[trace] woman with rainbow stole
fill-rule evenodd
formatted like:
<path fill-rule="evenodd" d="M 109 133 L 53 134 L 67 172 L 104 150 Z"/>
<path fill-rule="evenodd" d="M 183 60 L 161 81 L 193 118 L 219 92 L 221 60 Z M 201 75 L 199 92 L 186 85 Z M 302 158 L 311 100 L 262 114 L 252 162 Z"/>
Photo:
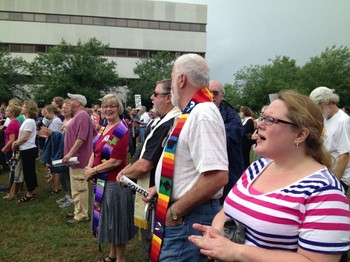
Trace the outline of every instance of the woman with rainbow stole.
<path fill-rule="evenodd" d="M 116 94 L 107 94 L 102 99 L 102 108 L 107 120 L 106 124 L 100 129 L 98 134 L 93 141 L 93 146 L 94 150 L 85 172 L 86 178 L 94 183 L 94 196 L 92 218 L 92 230 L 94 235 L 97 236 L 99 244 L 106 243 L 110 243 L 110 250 L 109 255 L 101 261 L 125 261 L 125 254 L 126 244 L 134 235 L 134 229 L 133 218 L 134 214 L 133 205 L 133 196 L 132 189 L 118 185 L 115 181 L 117 174 L 126 166 L 129 140 L 129 133 L 126 123 L 119 117 L 124 110 L 121 99 Z"/>

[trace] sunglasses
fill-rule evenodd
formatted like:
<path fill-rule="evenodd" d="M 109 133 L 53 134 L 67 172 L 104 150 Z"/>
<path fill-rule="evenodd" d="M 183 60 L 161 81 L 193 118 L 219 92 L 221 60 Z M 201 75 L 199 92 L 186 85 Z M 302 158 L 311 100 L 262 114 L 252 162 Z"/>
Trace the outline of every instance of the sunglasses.
<path fill-rule="evenodd" d="M 152 93 L 154 97 L 157 97 L 159 95 L 168 95 L 171 93 L 160 93 L 156 91 L 155 91 Z"/>
<path fill-rule="evenodd" d="M 218 96 L 219 95 L 219 91 L 210 91 L 214 96 Z"/>

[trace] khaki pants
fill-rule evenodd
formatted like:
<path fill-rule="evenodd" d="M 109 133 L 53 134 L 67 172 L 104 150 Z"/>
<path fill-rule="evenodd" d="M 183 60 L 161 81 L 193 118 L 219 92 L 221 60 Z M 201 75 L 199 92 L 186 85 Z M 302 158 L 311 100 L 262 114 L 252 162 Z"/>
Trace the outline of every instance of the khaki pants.
<path fill-rule="evenodd" d="M 89 196 L 88 183 L 85 178 L 84 169 L 82 168 L 78 168 L 72 169 L 74 168 L 69 168 L 70 172 L 71 191 L 73 202 L 74 200 L 74 219 L 79 220 L 86 219 L 89 217 L 88 214 Z"/>

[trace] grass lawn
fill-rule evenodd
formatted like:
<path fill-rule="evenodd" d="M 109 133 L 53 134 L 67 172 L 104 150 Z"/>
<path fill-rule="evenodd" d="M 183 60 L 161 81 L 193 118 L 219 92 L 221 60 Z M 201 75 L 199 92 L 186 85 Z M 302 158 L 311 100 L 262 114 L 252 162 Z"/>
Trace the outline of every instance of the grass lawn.
<path fill-rule="evenodd" d="M 24 203 L 17 203 L 17 198 L 9 202 L 1 198 L 7 194 L 0 191 L 0 261 L 90 261 L 97 261 L 107 256 L 109 252 L 109 245 L 102 245 L 102 253 L 99 252 L 99 248 L 96 240 L 90 230 L 90 223 L 84 223 L 73 225 L 66 225 L 66 214 L 73 211 L 73 208 L 63 209 L 58 208 L 55 201 L 64 195 L 63 191 L 54 195 L 47 195 L 47 192 L 51 190 L 53 186 L 52 184 L 46 184 L 42 165 L 37 161 L 37 176 L 39 185 L 36 198 L 32 201 Z M 140 257 L 140 242 L 137 236 L 128 244 L 126 257 L 127 261 L 141 261 Z M 0 186 L 6 185 L 8 181 L 8 174 L 1 173 L 0 178 Z"/>

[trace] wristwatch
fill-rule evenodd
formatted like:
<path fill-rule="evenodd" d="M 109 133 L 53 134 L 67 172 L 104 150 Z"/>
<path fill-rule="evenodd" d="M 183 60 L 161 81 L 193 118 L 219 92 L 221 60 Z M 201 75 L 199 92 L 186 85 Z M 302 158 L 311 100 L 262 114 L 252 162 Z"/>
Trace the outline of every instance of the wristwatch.
<path fill-rule="evenodd" d="M 174 212 L 173 211 L 171 207 L 171 205 L 169 208 L 172 220 L 177 221 L 178 219 L 178 217 L 176 213 Z"/>

